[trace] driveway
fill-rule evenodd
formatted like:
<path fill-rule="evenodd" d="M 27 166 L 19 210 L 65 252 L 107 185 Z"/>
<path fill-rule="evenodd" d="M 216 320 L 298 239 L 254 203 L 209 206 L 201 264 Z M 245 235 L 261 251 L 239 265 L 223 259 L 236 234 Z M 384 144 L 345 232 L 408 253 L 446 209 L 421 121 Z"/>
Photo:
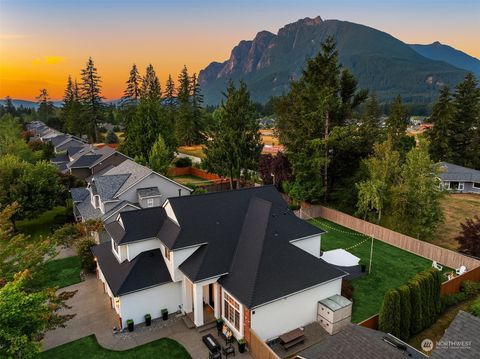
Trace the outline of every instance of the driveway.
<path fill-rule="evenodd" d="M 43 348 L 45 350 L 94 334 L 103 348 L 120 351 L 130 349 L 146 343 L 166 337 L 175 340 L 184 346 L 193 358 L 208 358 L 208 350 L 201 338 L 208 333 L 217 336 L 216 329 L 201 333 L 194 328 L 188 330 L 181 317 L 172 315 L 167 322 L 160 319 L 153 320 L 151 326 L 147 327 L 142 324 L 135 327 L 135 331 L 131 333 L 127 332 L 113 334 L 113 327 L 118 326 L 118 316 L 110 304 L 109 297 L 104 293 L 102 283 L 93 276 L 89 276 L 84 282 L 60 289 L 63 291 L 69 291 L 78 290 L 77 294 L 66 302 L 73 308 L 64 312 L 77 314 L 72 320 L 68 321 L 66 327 L 47 332 L 44 339 Z M 240 354 L 236 352 L 237 358 L 252 359 L 248 353 Z"/>

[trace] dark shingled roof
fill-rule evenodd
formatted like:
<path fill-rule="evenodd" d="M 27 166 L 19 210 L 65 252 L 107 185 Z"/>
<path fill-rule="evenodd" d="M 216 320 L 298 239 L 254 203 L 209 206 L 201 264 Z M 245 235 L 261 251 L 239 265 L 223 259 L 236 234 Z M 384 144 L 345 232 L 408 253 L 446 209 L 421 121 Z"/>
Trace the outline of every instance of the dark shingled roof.
<path fill-rule="evenodd" d="M 89 145 L 85 145 L 83 146 L 72 146 L 67 149 L 67 152 L 69 156 L 72 156 L 77 153 L 81 150 L 86 146 L 88 146 Z"/>
<path fill-rule="evenodd" d="M 89 198 L 89 192 L 86 188 L 82 187 L 78 188 L 71 188 L 70 191 L 73 202 L 80 202 L 84 201 L 88 196 Z"/>
<path fill-rule="evenodd" d="M 111 200 L 118 191 L 129 177 L 129 174 L 120 174 L 118 175 L 114 175 L 94 176 L 91 183 L 95 186 L 96 193 L 101 197 L 102 201 Z"/>
<path fill-rule="evenodd" d="M 51 162 L 54 163 L 69 162 L 69 158 L 67 154 L 60 154 L 50 159 Z"/>
<path fill-rule="evenodd" d="M 388 343 L 383 339 L 386 335 L 385 333 L 353 324 L 350 324 L 338 333 L 334 335 L 326 337 L 318 343 L 298 353 L 298 356 L 307 359 L 344 359 L 348 358 L 355 359 L 402 359 L 409 358 L 418 359 L 429 358 L 411 347 L 407 347 L 407 352 L 404 351 Z"/>
<path fill-rule="evenodd" d="M 445 162 L 441 162 L 440 164 L 442 172 L 438 176 L 444 181 L 451 181 L 472 182 L 476 182 L 480 183 L 480 171 L 476 170 Z"/>
<path fill-rule="evenodd" d="M 150 287 L 172 282 L 172 279 L 164 261 L 160 250 L 156 249 L 143 252 L 138 255 L 132 260 L 119 263 L 117 259 L 112 252 L 111 241 L 92 247 L 92 251 L 103 274 L 114 296 L 118 296 Z"/>
<path fill-rule="evenodd" d="M 60 145 L 55 147 L 57 151 L 64 151 L 68 149 L 69 147 L 82 145 L 83 143 L 82 141 L 74 138 L 72 138 L 67 141 L 68 142 L 63 143 Z"/>
<path fill-rule="evenodd" d="M 88 168 L 100 158 L 103 156 L 101 155 L 83 155 L 75 161 L 70 164 L 69 167 L 72 168 Z"/>
<path fill-rule="evenodd" d="M 141 198 L 149 197 L 154 196 L 159 196 L 160 194 L 158 187 L 151 187 L 147 188 L 141 188 L 137 189 L 138 196 Z"/>
<path fill-rule="evenodd" d="M 53 145 L 53 146 L 57 146 L 69 138 L 71 136 L 64 134 L 62 134 L 51 138 L 50 141 Z"/>
<path fill-rule="evenodd" d="M 445 332 L 439 344 L 443 343 L 447 345 L 437 345 L 430 358 L 433 359 L 476 359 L 480 358 L 480 318 L 474 316 L 470 314 L 460 310 L 455 318 Z M 450 344 L 455 342 L 460 343 L 470 342 L 470 345 L 466 344 L 464 345 L 466 346 Z"/>
<path fill-rule="evenodd" d="M 125 244 L 127 243 L 156 237 L 163 223 L 168 218 L 163 207 L 153 207 L 140 210 L 121 212 L 120 215 L 123 226 L 117 221 L 105 224 L 105 228 L 110 235 L 117 244 Z"/>

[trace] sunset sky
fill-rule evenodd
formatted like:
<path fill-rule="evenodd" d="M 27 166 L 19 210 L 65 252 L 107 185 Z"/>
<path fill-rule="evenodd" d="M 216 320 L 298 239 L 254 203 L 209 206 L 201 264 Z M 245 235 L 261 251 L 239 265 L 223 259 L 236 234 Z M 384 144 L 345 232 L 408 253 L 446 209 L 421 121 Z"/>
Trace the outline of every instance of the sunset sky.
<path fill-rule="evenodd" d="M 480 58 L 480 0 L 405 0 L 401 1 L 379 0 L 290 1 L 278 0 L 229 0 L 223 1 L 141 0 L 129 1 L 113 0 L 81 1 L 39 0 L 35 1 L 13 0 L 0 0 L 0 98 L 8 95 L 16 99 L 34 99 L 41 88 L 47 88 L 53 100 L 61 98 L 69 74 L 77 78 L 88 57 L 92 56 L 103 80 L 103 94 L 108 100 L 120 97 L 132 63 L 136 63 L 142 71 L 149 63 L 153 64 L 163 85 L 169 73 L 176 76 L 185 63 L 191 72 L 197 72 L 212 61 L 223 61 L 229 57 L 230 51 L 240 40 L 253 38 L 258 31 L 267 30 L 276 33 L 279 28 L 300 18 L 320 16 L 324 19 L 339 19 L 364 24 L 387 32 L 407 43 L 430 43 L 437 40 Z"/>

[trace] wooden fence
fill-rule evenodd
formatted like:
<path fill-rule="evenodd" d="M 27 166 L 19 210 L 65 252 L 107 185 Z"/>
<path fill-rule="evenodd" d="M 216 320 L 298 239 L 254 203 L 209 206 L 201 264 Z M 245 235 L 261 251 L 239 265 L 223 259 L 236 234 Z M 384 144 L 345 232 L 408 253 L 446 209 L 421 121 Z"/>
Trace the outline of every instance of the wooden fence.
<path fill-rule="evenodd" d="M 298 215 L 303 219 L 307 219 L 320 217 L 361 233 L 404 250 L 447 266 L 451 268 L 458 268 L 463 265 L 469 270 L 480 266 L 480 261 L 474 258 L 466 256 L 460 253 L 443 248 L 424 241 L 419 240 L 372 223 L 368 222 L 338 211 L 319 205 L 312 205 L 303 203 Z"/>
<path fill-rule="evenodd" d="M 174 167 L 169 169 L 169 175 L 171 176 L 175 176 L 190 175 L 201 178 L 206 180 L 211 181 L 223 180 L 228 181 L 228 179 L 220 177 L 219 175 L 211 173 L 209 173 L 201 169 L 193 167 Z"/>
<path fill-rule="evenodd" d="M 280 357 L 263 341 L 259 338 L 252 329 L 250 332 L 250 341 L 249 345 L 250 355 L 255 359 L 280 359 Z"/>

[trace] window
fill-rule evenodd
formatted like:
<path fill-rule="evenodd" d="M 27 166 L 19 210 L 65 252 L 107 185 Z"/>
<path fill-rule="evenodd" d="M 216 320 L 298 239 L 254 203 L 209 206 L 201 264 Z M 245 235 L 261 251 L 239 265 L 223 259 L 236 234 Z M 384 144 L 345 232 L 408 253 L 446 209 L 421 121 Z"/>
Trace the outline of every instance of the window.
<path fill-rule="evenodd" d="M 459 182 L 458 186 L 458 190 L 461 191 L 465 190 L 464 189 L 464 182 Z"/>
<path fill-rule="evenodd" d="M 153 207 L 154 205 L 154 200 L 153 198 L 149 198 L 148 200 L 147 198 L 147 207 Z"/>
<path fill-rule="evenodd" d="M 224 292 L 224 316 L 226 320 L 234 326 L 237 331 L 241 330 L 240 329 L 240 306 L 238 302 L 229 295 L 228 294 Z"/>
<path fill-rule="evenodd" d="M 480 189 L 480 182 L 474 182 L 473 184 L 473 188 Z"/>
<path fill-rule="evenodd" d="M 112 239 L 112 245 L 114 250 L 118 255 L 119 253 L 118 246 L 116 242 Z"/>
<path fill-rule="evenodd" d="M 171 252 L 167 247 L 164 247 L 164 254 L 166 259 L 170 260 L 170 256 Z"/>

